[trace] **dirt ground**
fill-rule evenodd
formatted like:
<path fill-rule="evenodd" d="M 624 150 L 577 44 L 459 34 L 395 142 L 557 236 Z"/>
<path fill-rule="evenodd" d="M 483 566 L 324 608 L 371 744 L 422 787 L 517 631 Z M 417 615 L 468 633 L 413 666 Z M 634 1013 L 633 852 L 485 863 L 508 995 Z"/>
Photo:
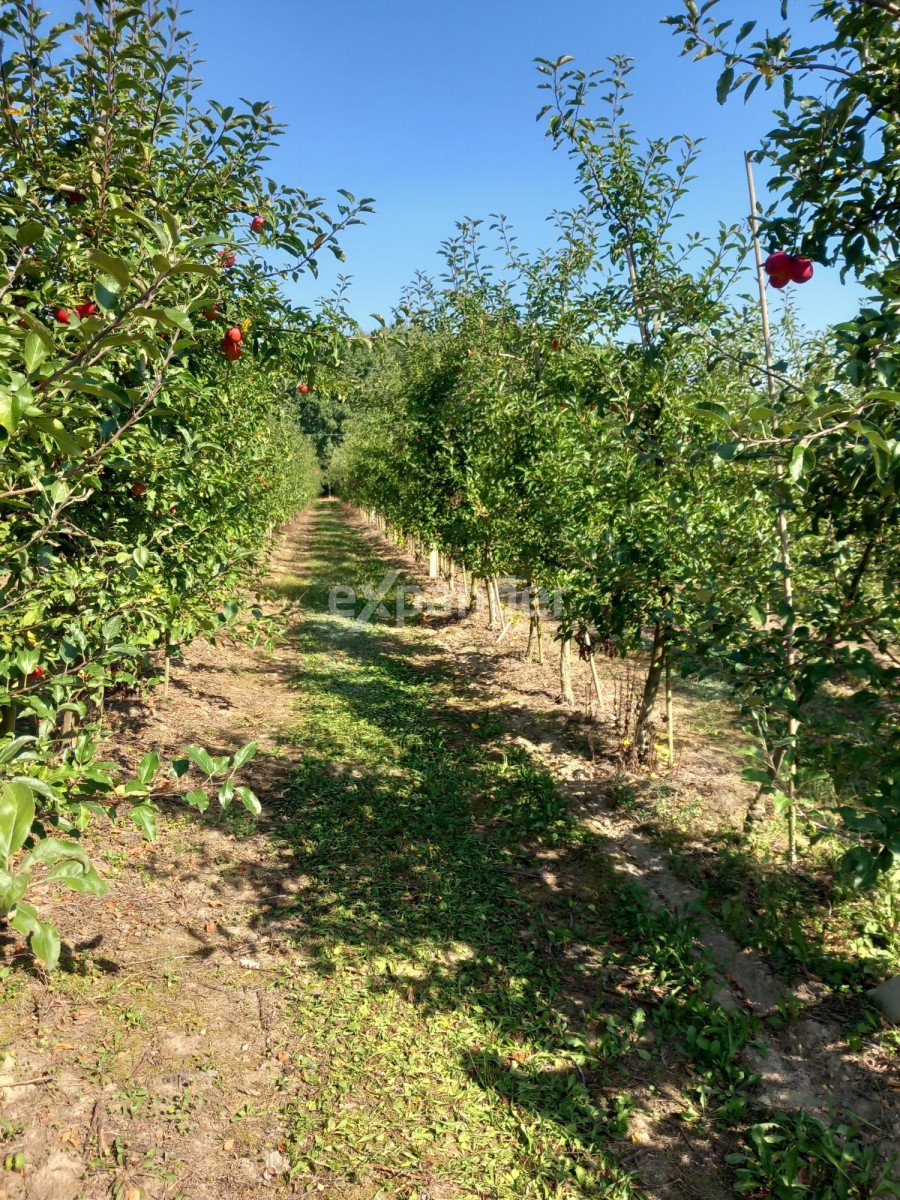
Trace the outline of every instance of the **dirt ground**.
<path fill-rule="evenodd" d="M 193 643 L 173 671 L 170 691 L 111 703 L 105 754 L 133 766 L 149 746 L 173 757 L 191 741 L 224 754 L 253 739 L 261 746 L 244 779 L 263 801 L 263 818 L 198 816 L 171 805 L 152 844 L 127 823 L 90 834 L 90 853 L 112 886 L 103 901 L 61 892 L 36 899 L 58 928 L 66 948 L 59 973 L 47 978 L 28 966 L 23 946 L 9 938 L 0 947 L 0 1132 L 4 1153 L 23 1153 L 29 1170 L 0 1170 L 0 1200 L 203 1199 L 292 1195 L 279 1112 L 314 1095 L 314 1084 L 298 1066 L 298 1053 L 285 1011 L 290 983 L 303 958 L 301 945 L 268 916 L 303 891 L 305 880 L 291 869 L 290 852 L 269 836 L 270 821 L 293 768 L 284 733 L 294 701 L 290 681 L 300 667 L 289 628 L 274 652 L 233 642 Z M 545 666 L 522 661 L 527 622 L 518 621 L 499 645 L 481 611 L 463 620 L 429 616 L 423 627 L 457 661 L 460 680 L 475 681 L 510 733 L 553 769 L 583 818 L 615 845 L 616 868 L 646 884 L 661 903 L 678 910 L 695 899 L 628 816 L 610 810 L 603 796 L 627 767 L 608 753 L 613 737 L 615 697 L 627 683 L 627 666 L 615 662 L 604 668 L 608 707 L 585 725 L 558 704 L 555 645 L 547 638 Z M 825 1110 L 833 1096 L 883 1132 L 882 1150 L 900 1138 L 900 1098 L 888 1062 L 851 1053 L 827 995 L 808 995 L 819 1011 L 769 1041 L 757 1065 L 771 1103 Z M 684 803 L 715 796 L 720 812 L 739 826 L 748 800 L 725 719 L 713 729 L 708 707 L 696 721 L 697 700 L 681 690 L 677 694 L 678 762 L 674 777 Z M 709 927 L 707 941 L 730 981 L 722 985 L 724 1001 L 770 1012 L 784 990 L 763 962 Z M 304 515 L 286 530 L 271 563 L 273 578 L 294 575 L 308 537 L 310 518 Z M 420 575 L 422 567 L 352 516 L 372 544 Z M 574 662 L 576 695 L 586 707 L 590 683 L 587 665 Z M 436 596 L 442 584 L 422 580 L 426 595 Z M 702 842 L 701 815 L 694 836 Z"/>

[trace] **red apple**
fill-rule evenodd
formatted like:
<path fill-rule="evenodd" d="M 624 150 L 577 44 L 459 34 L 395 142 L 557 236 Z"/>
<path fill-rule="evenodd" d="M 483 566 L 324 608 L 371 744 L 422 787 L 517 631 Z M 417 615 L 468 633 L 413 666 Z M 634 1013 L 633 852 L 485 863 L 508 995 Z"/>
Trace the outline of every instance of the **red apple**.
<path fill-rule="evenodd" d="M 803 257 L 795 257 L 792 262 L 789 274 L 792 282 L 799 284 L 805 283 L 812 278 L 814 271 L 813 264 L 810 259 Z"/>
<path fill-rule="evenodd" d="M 97 303 L 85 299 L 82 303 L 76 306 L 75 311 L 80 319 L 84 319 L 97 313 Z"/>
<path fill-rule="evenodd" d="M 70 314 L 68 310 L 64 308 L 57 308 L 54 312 L 54 317 L 57 322 L 63 324 L 68 324 L 70 321 Z"/>
<path fill-rule="evenodd" d="M 559 341 L 555 338 L 550 342 L 551 349 L 555 351 L 559 349 Z"/>
<path fill-rule="evenodd" d="M 308 384 L 304 383 L 299 386 L 298 391 L 302 394 L 307 394 L 309 390 Z"/>
<path fill-rule="evenodd" d="M 261 233 L 265 229 L 266 221 L 264 217 L 258 214 L 252 218 L 250 227 L 252 232 L 255 234 Z"/>
<path fill-rule="evenodd" d="M 236 326 L 233 326 L 226 331 L 225 339 L 239 346 L 243 339 L 243 334 L 241 328 Z"/>
<path fill-rule="evenodd" d="M 782 289 L 790 282 L 791 278 L 790 273 L 774 273 L 769 275 L 769 282 L 772 287 L 778 290 Z"/>
<path fill-rule="evenodd" d="M 136 496 L 140 496 L 146 493 L 147 489 L 147 485 L 144 483 L 135 483 L 131 489 L 132 493 Z"/>
<path fill-rule="evenodd" d="M 206 308 L 201 311 L 204 318 L 210 321 L 216 320 L 221 312 L 221 305 L 216 304 L 210 308 Z"/>
<path fill-rule="evenodd" d="M 224 249 L 219 252 L 220 265 L 225 269 L 233 268 L 236 263 L 236 253 L 232 250 Z"/>
<path fill-rule="evenodd" d="M 240 358 L 242 351 L 241 345 L 233 341 L 226 336 L 220 343 L 220 348 L 225 357 L 230 361 L 235 361 Z"/>
<path fill-rule="evenodd" d="M 785 252 L 778 251 L 773 253 L 768 256 L 763 265 L 765 272 L 769 275 L 789 275 L 793 260 L 792 256 Z"/>
<path fill-rule="evenodd" d="M 42 667 L 37 665 L 27 678 L 30 680 L 37 680 L 41 678 L 45 675 L 45 671 Z"/>
<path fill-rule="evenodd" d="M 86 198 L 81 192 L 78 190 L 64 193 L 65 202 L 70 205 L 79 205 L 84 203 Z"/>

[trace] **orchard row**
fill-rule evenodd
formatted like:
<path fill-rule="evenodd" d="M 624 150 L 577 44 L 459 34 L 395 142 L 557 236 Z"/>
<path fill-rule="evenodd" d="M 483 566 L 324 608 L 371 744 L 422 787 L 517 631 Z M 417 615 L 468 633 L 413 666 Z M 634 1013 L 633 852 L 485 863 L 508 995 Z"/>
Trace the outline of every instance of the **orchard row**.
<path fill-rule="evenodd" d="M 563 696 L 572 643 L 587 660 L 646 652 L 646 677 L 630 725 L 633 751 L 646 760 L 655 741 L 659 690 L 668 674 L 711 675 L 730 687 L 756 748 L 745 775 L 760 789 L 747 819 L 786 815 L 790 856 L 825 828 L 847 849 L 843 865 L 854 884 L 869 884 L 896 865 L 900 851 L 900 755 L 889 717 L 898 641 L 896 492 L 898 483 L 896 313 L 890 262 L 897 212 L 874 201 L 862 249 L 832 229 L 834 193 L 827 176 L 811 170 L 824 145 L 837 161 L 847 148 L 826 122 L 800 139 L 789 115 L 771 137 L 788 145 L 775 186 L 789 217 L 765 213 L 753 271 L 755 218 L 708 237 L 686 233 L 677 214 L 697 153 L 686 137 L 641 144 L 625 119 L 629 63 L 617 59 L 610 74 L 584 74 L 564 59 L 539 63 L 548 137 L 572 158 L 582 201 L 555 216 L 555 247 L 537 256 L 522 253 L 505 218 L 464 222 L 442 249 L 447 269 L 440 283 L 420 278 L 375 340 L 372 356 L 348 361 L 343 384 L 357 411 L 330 471 L 342 495 L 441 551 L 487 582 L 505 574 L 564 598 L 559 628 Z M 771 339 L 759 315 L 788 283 L 813 285 L 814 261 L 859 270 L 877 298 L 856 320 L 817 337 L 802 333 L 789 305 L 781 309 Z M 883 19 L 873 10 L 862 26 L 844 23 L 842 57 L 896 56 Z M 793 82 L 789 51 L 763 41 L 741 52 L 763 78 Z M 690 49 L 734 55 L 690 5 L 681 25 Z M 739 82 L 728 64 L 720 94 Z"/>
<path fill-rule="evenodd" d="M 94 762 L 92 723 L 110 689 L 128 687 L 163 672 L 170 656 L 197 634 L 235 628 L 265 634 L 261 611 L 245 606 L 277 527 L 319 492 L 316 453 L 297 422 L 297 385 L 321 358 L 332 358 L 342 337 L 332 321 L 289 304 L 281 281 L 315 267 L 320 251 L 341 254 L 338 236 L 370 208 L 346 193 L 332 214 L 315 196 L 266 178 L 263 167 L 281 130 L 265 103 L 238 108 L 199 104 L 191 43 L 164 4 L 82 3 L 72 23 L 49 27 L 31 0 L 13 0 L 0 15 L 3 65 L 0 113 L 0 243 L 0 517 L 0 762 L 6 783 L 0 808 L 0 908 L 48 962 L 54 957 L 54 936 L 21 898 L 36 865 L 81 891 L 101 886 L 75 842 L 41 834 L 76 834 L 122 790 L 107 765 Z M 151 833 L 153 756 L 126 789 L 140 827 Z M 230 782 L 230 767 L 199 752 L 197 763 L 210 779 L 226 771 L 220 802 L 257 802 Z M 198 808 L 209 802 L 202 788 L 187 795 Z"/>

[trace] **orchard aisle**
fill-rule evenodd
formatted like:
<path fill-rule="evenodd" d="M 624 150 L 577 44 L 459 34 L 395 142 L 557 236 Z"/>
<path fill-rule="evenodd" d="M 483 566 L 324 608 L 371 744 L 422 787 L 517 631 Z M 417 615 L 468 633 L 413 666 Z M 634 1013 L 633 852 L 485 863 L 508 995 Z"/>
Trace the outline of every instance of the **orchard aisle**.
<path fill-rule="evenodd" d="M 681 1049 L 700 1028 L 737 1041 L 750 1035 L 745 1017 L 728 1017 L 707 999 L 710 978 L 689 932 L 613 875 L 603 842 L 576 821 L 551 776 L 493 716 L 486 692 L 428 629 L 332 614 L 328 594 L 334 585 L 354 588 L 377 587 L 394 562 L 332 502 L 322 501 L 289 532 L 273 562 L 275 597 L 300 604 L 302 615 L 274 656 L 260 649 L 193 646 L 170 699 L 122 713 L 117 742 L 136 756 L 150 746 L 174 750 L 192 740 L 223 751 L 257 737 L 262 749 L 249 781 L 266 802 L 259 829 L 244 815 L 217 822 L 171 813 L 152 847 L 122 828 L 95 847 L 112 885 L 107 902 L 75 897 L 51 912 L 70 950 L 63 969 L 46 983 L 17 969 L 5 972 L 3 1098 L 7 1149 L 24 1155 L 25 1170 L 3 1171 L 0 1195 L 33 1199 L 322 1196 L 335 1200 L 607 1197 L 712 1198 L 731 1194 L 725 1155 L 737 1147 L 735 1134 L 703 1117 L 703 1104 L 730 1103 L 733 1124 L 743 1124 L 747 1079 L 735 1054 Z"/>

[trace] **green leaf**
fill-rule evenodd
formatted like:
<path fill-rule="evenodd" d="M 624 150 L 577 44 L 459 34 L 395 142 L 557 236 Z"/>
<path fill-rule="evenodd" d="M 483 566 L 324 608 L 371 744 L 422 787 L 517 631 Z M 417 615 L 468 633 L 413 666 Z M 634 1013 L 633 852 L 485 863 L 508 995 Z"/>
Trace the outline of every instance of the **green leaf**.
<path fill-rule="evenodd" d="M 160 757 L 157 752 L 152 751 L 145 754 L 141 760 L 137 770 L 137 778 L 145 785 L 149 785 L 160 767 Z"/>
<path fill-rule="evenodd" d="M 735 75 L 734 67 L 728 67 L 720 74 L 716 87 L 716 94 L 718 102 L 721 105 L 725 103 L 731 91 Z"/>
<path fill-rule="evenodd" d="M 172 265 L 169 272 L 171 275 L 192 274 L 197 274 L 215 278 L 221 278 L 221 268 L 202 263 L 182 261 Z"/>
<path fill-rule="evenodd" d="M 91 249 L 87 257 L 106 273 L 121 287 L 127 287 L 131 281 L 131 272 L 128 264 L 123 260 L 98 249 Z"/>
<path fill-rule="evenodd" d="M 258 817 L 262 810 L 260 802 L 252 790 L 244 786 L 238 786 L 235 790 L 238 796 L 246 809 Z"/>
<path fill-rule="evenodd" d="M 26 338 L 23 351 L 23 356 L 27 372 L 31 374 L 47 356 L 49 351 L 44 340 L 36 333 L 31 331 Z"/>
<path fill-rule="evenodd" d="M 73 890 L 80 894 L 88 894 L 99 897 L 108 893 L 108 883 L 100 877 L 91 865 L 86 866 L 82 863 L 70 859 L 59 863 L 49 869 L 44 877 L 48 880 L 60 881 Z"/>
<path fill-rule="evenodd" d="M 61 949 L 60 937 L 55 928 L 50 922 L 43 922 L 37 930 L 31 935 L 31 948 L 36 957 L 43 962 L 47 970 L 54 970 L 58 963 Z"/>
<path fill-rule="evenodd" d="M 77 842 L 69 841 L 53 837 L 41 838 L 29 853 L 24 861 L 29 867 L 35 863 L 41 863 L 51 865 L 60 861 L 71 861 L 80 863 L 84 867 L 89 866 L 89 861 L 85 852 Z"/>
<path fill-rule="evenodd" d="M 147 841 L 154 841 L 157 836 L 156 813 L 154 806 L 149 803 L 145 803 L 132 808 L 129 814 L 130 819 L 142 831 Z"/>
<path fill-rule="evenodd" d="M 45 235 L 45 229 L 42 223 L 33 218 L 29 218 L 24 221 L 17 231 L 16 238 L 17 244 L 21 247 L 33 246 L 42 241 Z"/>
<path fill-rule="evenodd" d="M 208 809 L 209 805 L 209 799 L 207 793 L 202 789 L 193 789 L 184 794 L 184 800 L 190 805 L 202 813 Z"/>
<path fill-rule="evenodd" d="M 19 426 L 26 404 L 20 395 L 0 390 L 0 424 L 6 429 L 9 434 L 13 434 Z"/>
<path fill-rule="evenodd" d="M 14 909 L 26 890 L 30 878 L 24 874 L 13 874 L 0 867 L 0 916 L 5 916 Z"/>
<path fill-rule="evenodd" d="M 29 424 L 34 426 L 50 436 L 64 454 L 71 458 L 79 457 L 84 449 L 84 445 L 78 438 L 67 431 L 58 418 L 47 416 L 29 417 Z"/>
<path fill-rule="evenodd" d="M 215 764 L 213 758 L 204 748 L 193 745 L 191 745 L 186 748 L 185 752 L 188 757 L 201 771 L 210 776 L 215 773 Z"/>
<path fill-rule="evenodd" d="M 250 742 L 238 750 L 234 756 L 232 763 L 232 767 L 236 770 L 242 767 L 253 758 L 257 751 L 258 747 L 258 742 Z"/>
<path fill-rule="evenodd" d="M 57 964 L 60 951 L 60 939 L 54 927 L 48 922 L 41 922 L 35 909 L 30 905 L 19 903 L 15 914 L 10 920 L 10 926 L 25 937 L 30 937 L 32 952 L 44 963 L 48 970 L 52 970 Z"/>
<path fill-rule="evenodd" d="M 812 454 L 801 444 L 794 447 L 791 457 L 789 467 L 789 473 L 791 478 L 795 483 L 799 480 L 809 464 L 809 460 L 808 455 Z"/>
<path fill-rule="evenodd" d="M 0 865 L 5 866 L 10 856 L 21 849 L 31 830 L 35 817 L 35 808 L 34 797 L 31 787 L 23 782 L 19 781 L 6 783 L 0 792 Z"/>

